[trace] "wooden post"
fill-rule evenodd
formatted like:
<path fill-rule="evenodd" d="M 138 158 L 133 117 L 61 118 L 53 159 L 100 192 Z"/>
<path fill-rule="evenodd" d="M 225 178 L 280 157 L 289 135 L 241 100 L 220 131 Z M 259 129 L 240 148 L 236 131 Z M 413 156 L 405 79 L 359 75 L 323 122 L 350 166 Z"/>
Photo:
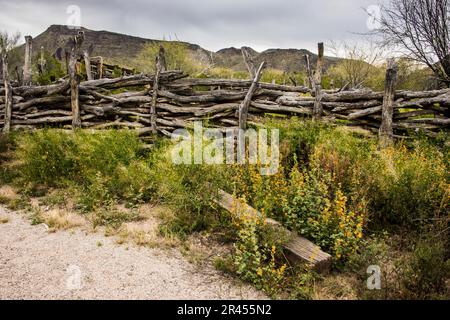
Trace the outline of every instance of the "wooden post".
<path fill-rule="evenodd" d="M 254 79 L 257 71 L 252 58 L 249 53 L 247 49 L 247 47 L 242 47 L 241 50 L 244 61 L 245 64 L 250 75 L 251 79 Z"/>
<path fill-rule="evenodd" d="M 84 39 L 84 32 L 80 31 L 72 40 L 72 44 L 69 61 L 69 77 L 71 97 L 72 123 L 72 128 L 76 129 L 81 127 L 81 115 L 79 103 L 79 86 L 80 78 L 77 72 L 77 53 L 81 46 Z"/>
<path fill-rule="evenodd" d="M 30 86 L 32 82 L 32 37 L 30 36 L 25 36 L 25 42 L 26 40 L 25 47 L 25 58 L 23 70 L 23 85 L 28 86 Z"/>
<path fill-rule="evenodd" d="M 69 69 L 70 85 L 71 99 L 72 121 L 72 129 L 76 129 L 81 127 L 81 120 L 79 102 L 79 77 L 76 71 L 76 65 L 77 61 L 74 50 L 73 48 L 69 61 Z"/>
<path fill-rule="evenodd" d="M 324 43 L 318 43 L 318 56 L 316 70 L 314 80 L 314 84 L 315 100 L 314 104 L 313 115 L 314 119 L 320 119 L 323 113 L 323 107 L 321 102 L 322 98 L 322 76 L 324 61 L 323 63 L 324 55 Z"/>
<path fill-rule="evenodd" d="M 12 113 L 13 103 L 13 99 L 12 88 L 9 80 L 8 67 L 7 54 L 3 52 L 2 57 L 2 61 L 3 77 L 5 93 L 5 106 L 4 123 L 3 132 L 6 134 L 10 132 L 11 124 Z"/>
<path fill-rule="evenodd" d="M 381 147 L 387 147 L 393 144 L 393 116 L 395 97 L 395 84 L 396 86 L 398 68 L 396 63 L 394 59 L 389 59 L 386 72 L 385 84 L 385 88 L 384 92 L 382 110 L 382 122 L 379 131 L 379 141 Z"/>
<path fill-rule="evenodd" d="M 263 68 L 264 68 L 265 62 L 262 62 L 256 73 L 252 83 L 243 102 L 242 103 L 239 108 L 239 129 L 245 130 L 246 129 L 246 125 L 248 114 L 248 110 L 253 96 L 258 86 L 258 83 L 260 80 Z"/>
<path fill-rule="evenodd" d="M 309 55 L 304 55 L 306 69 L 307 77 L 307 82 L 306 86 L 310 88 L 310 89 L 314 89 L 314 82 L 311 68 L 310 59 Z"/>
<path fill-rule="evenodd" d="M 157 134 L 157 122 L 156 124 L 157 116 L 157 109 L 156 111 L 159 86 L 159 80 L 161 72 L 165 69 L 165 51 L 164 49 L 161 45 L 160 48 L 157 58 L 156 56 L 155 69 L 155 76 L 153 86 L 153 92 L 151 108 L 150 112 L 151 114 L 151 130 L 153 134 Z"/>
<path fill-rule="evenodd" d="M 103 58 L 104 57 L 100 56 L 97 64 L 97 68 L 98 78 L 101 79 L 103 78 Z"/>
<path fill-rule="evenodd" d="M 324 64 L 324 44 L 322 43 L 318 43 L 318 56 L 315 75 L 315 80 L 317 84 L 322 85 L 322 76 Z"/>
<path fill-rule="evenodd" d="M 83 53 L 84 60 L 85 62 L 85 66 L 87 78 L 88 81 L 93 80 L 91 67 L 90 56 L 88 50 L 84 50 Z"/>

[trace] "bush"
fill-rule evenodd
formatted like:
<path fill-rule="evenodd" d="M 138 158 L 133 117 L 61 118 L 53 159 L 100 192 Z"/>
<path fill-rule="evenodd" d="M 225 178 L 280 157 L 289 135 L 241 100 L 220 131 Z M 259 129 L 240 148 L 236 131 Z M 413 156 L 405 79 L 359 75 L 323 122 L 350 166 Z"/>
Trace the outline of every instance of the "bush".
<path fill-rule="evenodd" d="M 257 288 L 262 289 L 267 293 L 271 295 L 276 294 L 280 287 L 281 282 L 285 275 L 286 264 L 279 265 L 277 261 L 281 261 L 282 244 L 287 241 L 287 238 L 283 238 L 275 229 L 276 237 L 274 237 L 270 226 L 266 226 L 264 222 L 264 216 L 259 217 L 242 214 L 239 216 L 233 215 L 235 225 L 238 229 L 237 241 L 235 245 L 234 264 L 236 269 L 236 273 L 244 280 L 253 283 Z"/>
<path fill-rule="evenodd" d="M 434 219 L 446 216 L 449 192 L 449 169 L 443 153 L 434 147 L 418 143 L 410 150 L 404 145 L 400 145 L 393 149 L 384 150 L 374 157 L 372 165 L 368 167 L 368 174 L 370 178 L 367 192 L 370 194 L 370 208 L 373 220 L 383 225 L 392 224 L 399 226 L 406 226 L 416 229 L 428 224 Z"/>
<path fill-rule="evenodd" d="M 400 280 L 403 287 L 404 298 L 411 299 L 435 299 L 440 298 L 447 299 L 449 293 L 446 282 L 450 280 L 450 261 L 448 253 L 448 241 L 438 239 L 435 237 L 429 237 L 419 241 L 416 246 L 411 257 L 402 263 L 400 270 Z"/>
<path fill-rule="evenodd" d="M 49 130 L 45 129 L 23 135 L 19 139 L 18 143 L 17 158 L 21 163 L 21 176 L 25 182 L 43 184 L 50 186 L 64 185 L 67 181 L 75 181 L 82 184 L 96 173 L 100 173 L 105 176 L 113 176 L 116 168 L 119 164 L 127 165 L 136 158 L 140 147 L 140 143 L 136 135 L 130 131 L 100 131 L 94 132 L 86 131 L 68 132 L 60 130 Z"/>

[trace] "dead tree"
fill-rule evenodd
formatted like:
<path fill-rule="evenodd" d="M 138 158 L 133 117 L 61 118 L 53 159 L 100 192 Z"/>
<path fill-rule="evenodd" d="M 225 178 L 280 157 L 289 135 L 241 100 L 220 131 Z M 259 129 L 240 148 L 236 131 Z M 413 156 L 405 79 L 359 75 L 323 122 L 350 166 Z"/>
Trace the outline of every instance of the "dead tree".
<path fill-rule="evenodd" d="M 382 37 L 385 45 L 401 48 L 413 59 L 427 65 L 434 73 L 437 78 L 450 87 L 450 21 L 449 17 L 450 9 L 450 0 L 391 0 L 390 5 L 382 7 L 382 14 L 379 20 L 380 27 L 374 32 Z"/>

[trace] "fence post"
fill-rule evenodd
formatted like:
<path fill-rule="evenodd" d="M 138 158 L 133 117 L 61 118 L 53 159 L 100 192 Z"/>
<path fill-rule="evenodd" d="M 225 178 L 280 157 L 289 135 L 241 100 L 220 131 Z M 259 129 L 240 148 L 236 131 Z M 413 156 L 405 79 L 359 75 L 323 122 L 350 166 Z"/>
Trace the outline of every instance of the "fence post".
<path fill-rule="evenodd" d="M 385 82 L 385 87 L 383 99 L 382 112 L 382 121 L 381 125 L 379 129 L 379 141 L 381 147 L 387 147 L 393 144 L 393 116 L 395 97 L 395 84 L 396 86 L 398 68 L 396 63 L 394 59 L 389 59 L 387 66 Z"/>
<path fill-rule="evenodd" d="M 160 46 L 159 52 L 155 62 L 155 73 L 153 87 L 153 91 L 151 108 L 150 113 L 151 111 L 151 129 L 153 134 L 157 134 L 157 102 L 159 86 L 159 80 L 161 72 L 166 69 L 165 60 L 165 52 L 164 47 Z"/>
<path fill-rule="evenodd" d="M 251 79 L 254 79 L 256 75 L 256 71 L 257 71 L 252 58 L 249 53 L 246 47 L 242 47 L 241 50 L 244 61 L 245 64 L 250 75 Z"/>
<path fill-rule="evenodd" d="M 79 102 L 79 77 L 76 72 L 76 66 L 77 60 L 75 55 L 74 48 L 70 54 L 69 65 L 70 89 L 71 95 L 71 99 L 72 121 L 72 129 L 81 128 L 81 120 Z"/>
<path fill-rule="evenodd" d="M 246 125 L 248 114 L 248 110 L 253 96 L 258 86 L 258 82 L 259 82 L 261 77 L 263 68 L 264 68 L 265 62 L 262 62 L 256 73 L 251 85 L 248 91 L 244 100 L 240 106 L 239 109 L 239 129 L 245 130 L 246 129 Z"/>
<path fill-rule="evenodd" d="M 2 56 L 2 60 L 3 78 L 5 90 L 5 106 L 4 123 L 3 132 L 6 134 L 10 132 L 13 103 L 13 99 L 12 88 L 9 80 L 8 67 L 7 54 L 3 52 Z"/>
<path fill-rule="evenodd" d="M 322 43 L 318 43 L 318 56 L 314 82 L 315 100 L 314 104 L 313 115 L 315 119 L 320 119 L 323 113 L 323 107 L 321 101 L 323 96 L 322 95 L 322 79 L 324 52 L 324 44 Z"/>
<path fill-rule="evenodd" d="M 85 66 L 87 78 L 88 81 L 93 80 L 91 66 L 90 56 L 88 50 L 84 50 L 83 53 L 84 60 L 85 62 Z"/>
<path fill-rule="evenodd" d="M 26 40 L 25 47 L 25 58 L 23 70 L 23 84 L 26 86 L 30 86 L 32 82 L 32 37 L 30 36 L 25 36 L 25 42 Z"/>
<path fill-rule="evenodd" d="M 307 77 L 306 86 L 311 89 L 315 88 L 314 87 L 314 83 L 312 75 L 310 60 L 310 59 L 309 55 L 305 54 L 304 56 L 306 68 Z"/>
<path fill-rule="evenodd" d="M 79 32 L 78 35 L 73 38 L 72 46 L 69 59 L 69 71 L 70 85 L 71 99 L 72 121 L 72 128 L 76 129 L 81 127 L 81 116 L 79 102 L 79 86 L 80 78 L 77 72 L 77 53 L 84 39 L 84 32 Z"/>

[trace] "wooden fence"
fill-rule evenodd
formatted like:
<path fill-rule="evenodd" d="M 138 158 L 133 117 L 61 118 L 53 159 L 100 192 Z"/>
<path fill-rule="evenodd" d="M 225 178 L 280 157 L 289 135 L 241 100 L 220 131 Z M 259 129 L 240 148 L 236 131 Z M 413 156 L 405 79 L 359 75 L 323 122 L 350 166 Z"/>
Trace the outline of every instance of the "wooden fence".
<path fill-rule="evenodd" d="M 319 58 L 315 72 L 310 71 L 309 58 L 305 57 L 310 87 L 280 85 L 259 82 L 264 63 L 256 68 L 248 54 L 243 49 L 243 56 L 253 80 L 205 79 L 189 78 L 181 71 L 165 71 L 164 49 L 160 51 L 155 64 L 155 75 L 134 75 L 111 79 L 99 79 L 80 82 L 76 67 L 77 53 L 81 39 L 74 39 L 69 64 L 69 79 L 48 86 L 11 86 L 7 72 L 4 76 L 4 84 L 0 88 L 0 127 L 2 131 L 48 127 L 104 129 L 109 128 L 131 128 L 137 130 L 144 140 L 158 132 L 168 136 L 176 128 L 190 128 L 193 121 L 208 120 L 208 126 L 222 128 L 244 128 L 249 124 L 258 124 L 267 115 L 288 117 L 295 116 L 316 118 L 364 128 L 379 134 L 383 144 L 390 143 L 394 137 L 404 136 L 411 130 L 420 130 L 429 135 L 435 135 L 441 131 L 448 132 L 449 126 L 450 89 L 419 92 L 395 90 L 397 68 L 393 61 L 389 62 L 386 74 L 385 92 L 374 92 L 367 90 L 333 92 L 322 90 L 321 85 L 323 53 L 323 45 L 319 44 Z M 3 59 L 3 70 L 7 70 L 7 59 Z"/>

